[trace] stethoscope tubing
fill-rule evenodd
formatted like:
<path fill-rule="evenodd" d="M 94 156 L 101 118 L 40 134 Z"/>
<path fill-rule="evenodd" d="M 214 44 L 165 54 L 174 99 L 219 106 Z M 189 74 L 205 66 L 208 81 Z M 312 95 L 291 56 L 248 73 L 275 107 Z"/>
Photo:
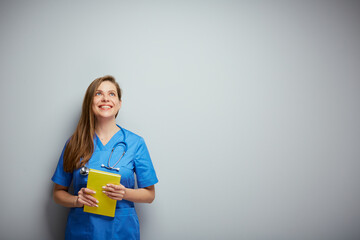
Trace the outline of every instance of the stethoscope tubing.
<path fill-rule="evenodd" d="M 126 137 L 124 130 L 120 127 L 121 130 L 123 135 L 123 141 L 116 143 L 114 147 L 113 147 L 109 157 L 107 166 L 103 164 L 100 166 L 103 168 L 105 168 L 109 170 L 114 170 L 118 172 L 120 171 L 120 168 L 116 168 L 116 166 L 121 160 L 125 154 L 127 150 Z M 124 147 L 124 151 L 118 161 L 112 166 L 110 166 L 110 161 L 113 153 L 116 147 L 120 146 L 118 145 L 123 145 Z M 85 166 L 84 166 L 80 168 L 80 174 L 84 176 L 87 176 L 89 173 L 89 168 Z"/>

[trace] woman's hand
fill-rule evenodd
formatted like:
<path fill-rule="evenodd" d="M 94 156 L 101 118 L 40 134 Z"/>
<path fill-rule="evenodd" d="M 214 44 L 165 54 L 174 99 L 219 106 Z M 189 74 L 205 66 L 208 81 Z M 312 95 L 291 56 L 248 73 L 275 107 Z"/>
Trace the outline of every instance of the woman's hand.
<path fill-rule="evenodd" d="M 124 197 L 126 193 L 126 188 L 122 185 L 107 184 L 106 186 L 103 186 L 104 191 L 102 192 L 105 194 L 110 198 L 116 200 L 122 200 Z"/>
<path fill-rule="evenodd" d="M 85 205 L 92 207 L 98 207 L 97 203 L 98 204 L 99 203 L 97 199 L 92 196 L 91 194 L 95 194 L 95 191 L 91 190 L 87 188 L 81 188 L 79 192 L 78 191 L 78 196 L 75 202 L 75 206 L 78 207 L 82 207 Z"/>

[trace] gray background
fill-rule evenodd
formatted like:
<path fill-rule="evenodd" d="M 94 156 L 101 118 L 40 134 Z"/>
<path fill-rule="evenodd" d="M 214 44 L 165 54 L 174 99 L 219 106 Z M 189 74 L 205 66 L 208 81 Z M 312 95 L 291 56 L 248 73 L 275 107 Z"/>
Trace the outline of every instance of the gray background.
<path fill-rule="evenodd" d="M 137 204 L 137 210 L 140 217 L 142 240 L 177 239 L 318 240 L 360 240 L 360 143 L 360 80 L 360 3 L 355 1 L 1 1 L 0 6 L 1 146 L 0 191 L 0 239 L 63 239 L 67 209 L 57 205 L 51 199 L 52 184 L 50 180 L 65 142 L 74 130 L 78 120 L 85 90 L 92 80 L 106 74 L 113 74 L 124 89 L 123 105 L 117 120 L 120 125 L 144 137 L 147 144 L 160 181 L 156 186 L 156 199 L 153 204 Z"/>

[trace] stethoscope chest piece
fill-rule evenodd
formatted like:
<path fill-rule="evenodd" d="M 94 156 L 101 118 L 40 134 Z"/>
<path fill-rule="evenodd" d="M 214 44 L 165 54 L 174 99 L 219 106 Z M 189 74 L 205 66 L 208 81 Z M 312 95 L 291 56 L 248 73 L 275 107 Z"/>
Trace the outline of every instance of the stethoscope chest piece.
<path fill-rule="evenodd" d="M 90 170 L 88 167 L 84 166 L 80 168 L 80 174 L 84 176 L 87 176 L 89 174 L 89 170 Z"/>

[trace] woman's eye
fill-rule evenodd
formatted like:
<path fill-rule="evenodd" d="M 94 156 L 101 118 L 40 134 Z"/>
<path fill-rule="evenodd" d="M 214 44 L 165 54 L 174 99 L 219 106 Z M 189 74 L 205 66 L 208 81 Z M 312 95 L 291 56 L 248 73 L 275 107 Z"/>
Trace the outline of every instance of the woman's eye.
<path fill-rule="evenodd" d="M 94 95 L 96 96 L 100 96 L 101 94 L 102 93 L 98 92 Z"/>
<path fill-rule="evenodd" d="M 115 96 L 115 93 L 110 93 L 110 96 Z"/>

